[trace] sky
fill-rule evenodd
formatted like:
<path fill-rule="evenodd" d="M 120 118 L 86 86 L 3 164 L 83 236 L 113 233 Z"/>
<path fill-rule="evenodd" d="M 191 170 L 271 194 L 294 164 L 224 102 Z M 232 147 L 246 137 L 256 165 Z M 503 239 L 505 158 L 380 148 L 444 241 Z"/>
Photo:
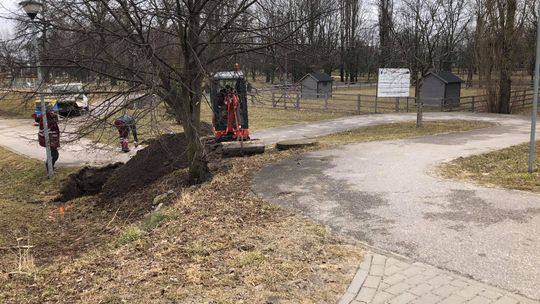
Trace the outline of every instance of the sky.
<path fill-rule="evenodd" d="M 4 17 L 0 19 L 0 35 L 5 36 L 3 35 L 9 34 L 11 30 L 14 26 L 14 21 L 5 19 L 5 17 L 13 16 L 14 12 L 17 12 L 19 8 L 18 7 L 18 1 L 16 0 L 0 0 L 0 17 Z"/>

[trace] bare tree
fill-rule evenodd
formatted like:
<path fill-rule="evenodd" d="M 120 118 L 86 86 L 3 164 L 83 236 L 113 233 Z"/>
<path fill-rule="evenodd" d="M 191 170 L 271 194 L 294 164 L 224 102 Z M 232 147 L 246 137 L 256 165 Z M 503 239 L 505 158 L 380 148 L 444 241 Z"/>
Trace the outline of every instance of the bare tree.
<path fill-rule="evenodd" d="M 163 101 L 183 128 L 188 144 L 186 151 L 189 162 L 189 171 L 192 182 L 200 182 L 210 178 L 204 148 L 198 133 L 200 126 L 200 111 L 203 100 L 203 83 L 213 72 L 229 65 L 238 55 L 274 48 L 292 35 L 308 22 L 319 17 L 320 12 L 314 12 L 302 20 L 287 18 L 271 21 L 262 13 L 282 2 L 259 0 L 188 0 L 184 1 L 162 0 L 104 0 L 77 2 L 62 0 L 47 1 L 47 13 L 44 18 L 38 19 L 42 26 L 47 28 L 49 38 L 46 59 L 53 70 L 62 71 L 75 71 L 93 79 L 109 78 L 123 85 L 115 88 L 115 95 L 129 96 L 156 95 Z M 109 99 L 109 104 L 100 106 L 108 110 L 92 117 L 102 120 L 117 114 L 126 103 L 118 103 L 118 99 Z M 20 21 L 24 22 L 25 18 L 21 16 Z"/>
<path fill-rule="evenodd" d="M 379 12 L 379 41 L 380 49 L 379 66 L 384 67 L 388 67 L 391 65 L 392 57 L 392 39 L 393 17 L 393 7 L 394 5 L 393 0 L 378 0 Z"/>

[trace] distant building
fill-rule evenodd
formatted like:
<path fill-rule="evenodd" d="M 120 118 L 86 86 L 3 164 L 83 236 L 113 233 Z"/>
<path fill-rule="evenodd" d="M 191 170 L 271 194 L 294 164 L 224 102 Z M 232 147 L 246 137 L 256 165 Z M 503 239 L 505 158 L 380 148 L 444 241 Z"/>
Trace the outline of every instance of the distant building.
<path fill-rule="evenodd" d="M 459 105 L 462 80 L 454 74 L 448 71 L 442 71 L 440 72 L 431 72 L 424 77 L 420 95 L 424 105 L 432 106 L 453 105 Z"/>
<path fill-rule="evenodd" d="M 332 95 L 332 90 L 333 78 L 329 75 L 325 73 L 309 73 L 301 79 L 301 88 L 302 98 L 306 99 L 313 98 L 319 98 L 323 99 L 327 97 L 330 98 Z"/>

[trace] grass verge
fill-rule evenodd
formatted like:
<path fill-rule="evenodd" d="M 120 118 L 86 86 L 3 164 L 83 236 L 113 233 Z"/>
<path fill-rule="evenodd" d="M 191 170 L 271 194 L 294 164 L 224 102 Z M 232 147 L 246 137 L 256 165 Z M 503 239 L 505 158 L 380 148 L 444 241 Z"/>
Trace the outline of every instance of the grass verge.
<path fill-rule="evenodd" d="M 374 141 L 389 140 L 394 140 L 409 137 L 413 137 L 424 136 L 443 133 L 452 132 L 466 131 L 475 129 L 486 128 L 495 126 L 495 124 L 488 122 L 464 120 L 443 120 L 439 121 L 424 121 L 423 128 L 417 128 L 415 122 L 394 123 L 375 126 L 365 127 L 335 134 L 317 138 L 317 140 L 321 145 L 326 146 Z"/>
<path fill-rule="evenodd" d="M 437 168 L 437 173 L 444 177 L 476 182 L 484 185 L 535 192 L 540 192 L 540 175 L 537 169 L 532 173 L 528 173 L 528 164 L 529 144 L 522 144 L 489 153 L 462 158 L 457 159 L 451 162 L 442 165 Z M 535 162 L 537 165 L 540 161 L 540 155 L 537 152 Z M 536 142 L 538 147 L 540 142 Z"/>

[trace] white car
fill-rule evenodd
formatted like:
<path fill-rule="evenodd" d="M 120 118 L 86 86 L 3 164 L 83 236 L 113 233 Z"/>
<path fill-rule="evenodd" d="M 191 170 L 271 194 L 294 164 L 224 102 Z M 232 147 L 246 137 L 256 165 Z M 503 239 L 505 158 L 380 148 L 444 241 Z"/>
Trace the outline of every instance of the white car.
<path fill-rule="evenodd" d="M 66 83 L 64 84 L 59 84 L 51 85 L 49 88 L 50 93 L 57 99 L 58 107 L 58 113 L 63 116 L 80 115 L 88 111 L 89 111 L 88 97 L 86 95 L 82 83 Z"/>

